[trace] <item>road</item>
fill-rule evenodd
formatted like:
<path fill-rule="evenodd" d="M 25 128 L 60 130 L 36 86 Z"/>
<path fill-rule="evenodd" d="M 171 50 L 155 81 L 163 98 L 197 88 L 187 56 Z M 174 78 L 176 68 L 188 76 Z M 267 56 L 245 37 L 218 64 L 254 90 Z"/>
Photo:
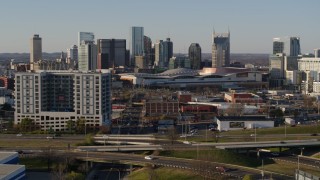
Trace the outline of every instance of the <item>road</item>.
<path fill-rule="evenodd" d="M 229 175 L 235 177 L 242 177 L 247 174 L 250 174 L 258 176 L 261 174 L 261 170 L 252 168 L 248 168 L 240 166 L 213 162 L 204 161 L 189 159 L 175 158 L 171 157 L 155 156 L 155 159 L 151 160 L 144 159 L 144 156 L 140 155 L 133 154 L 113 153 L 109 153 L 103 152 L 105 153 L 89 152 L 74 152 L 67 155 L 71 156 L 85 160 L 87 159 L 90 161 L 100 161 L 98 162 L 105 161 L 109 162 L 112 161 L 122 163 L 145 164 L 152 164 L 160 166 L 192 170 L 197 171 L 208 171 L 213 169 L 218 166 L 224 166 L 232 170 L 224 174 Z M 289 176 L 272 173 L 272 176 L 275 179 L 279 179 L 283 180 L 288 179 L 293 179 Z M 269 177 L 271 174 L 270 172 L 265 172 L 265 177 Z M 209 167 L 211 169 L 205 169 Z"/>
<path fill-rule="evenodd" d="M 299 163 L 300 165 L 309 166 L 315 168 L 319 168 L 320 171 L 320 159 L 312 158 L 304 156 L 300 156 L 300 155 L 298 156 L 287 156 L 273 157 L 272 159 L 276 160 L 283 161 L 296 164 L 298 165 L 298 157 L 299 159 Z"/>

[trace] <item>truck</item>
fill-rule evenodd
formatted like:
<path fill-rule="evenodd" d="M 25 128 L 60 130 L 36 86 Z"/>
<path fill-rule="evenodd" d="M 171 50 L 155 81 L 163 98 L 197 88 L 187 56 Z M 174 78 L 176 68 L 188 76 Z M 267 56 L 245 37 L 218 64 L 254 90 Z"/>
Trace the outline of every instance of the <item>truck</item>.
<path fill-rule="evenodd" d="M 291 126 L 295 126 L 296 124 L 295 120 L 291 118 L 285 118 L 285 122 L 286 124 Z"/>

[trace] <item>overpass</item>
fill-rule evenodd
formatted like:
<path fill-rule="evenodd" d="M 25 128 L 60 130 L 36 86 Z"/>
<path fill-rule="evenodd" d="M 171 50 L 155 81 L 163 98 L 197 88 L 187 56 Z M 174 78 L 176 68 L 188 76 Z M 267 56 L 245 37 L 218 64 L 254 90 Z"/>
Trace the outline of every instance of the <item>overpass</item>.
<path fill-rule="evenodd" d="M 265 148 L 284 147 L 299 147 L 316 146 L 320 146 L 320 141 L 319 141 L 316 139 L 311 139 L 309 140 L 293 140 L 277 141 L 273 141 L 245 142 L 225 143 L 207 143 L 191 144 L 194 146 L 209 146 L 214 147 L 220 149 L 248 149 Z"/>
<path fill-rule="evenodd" d="M 136 151 L 148 151 L 159 150 L 163 150 L 162 146 L 160 145 L 120 145 L 112 146 L 114 145 L 111 145 L 107 146 L 79 146 L 74 150 L 77 151 L 81 151 L 100 152 L 115 152 Z"/>

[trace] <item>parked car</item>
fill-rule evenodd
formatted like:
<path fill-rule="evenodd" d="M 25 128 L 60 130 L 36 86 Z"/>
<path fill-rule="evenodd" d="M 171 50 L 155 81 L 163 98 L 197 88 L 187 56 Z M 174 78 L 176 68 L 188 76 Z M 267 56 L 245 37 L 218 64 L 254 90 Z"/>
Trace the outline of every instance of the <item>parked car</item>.
<path fill-rule="evenodd" d="M 22 134 L 20 133 L 15 136 L 19 137 L 23 135 Z"/>

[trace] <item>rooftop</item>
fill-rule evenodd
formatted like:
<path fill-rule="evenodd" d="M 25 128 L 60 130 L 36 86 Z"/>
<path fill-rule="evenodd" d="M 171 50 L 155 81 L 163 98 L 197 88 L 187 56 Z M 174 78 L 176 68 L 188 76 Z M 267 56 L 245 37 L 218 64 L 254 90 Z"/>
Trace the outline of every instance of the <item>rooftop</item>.
<path fill-rule="evenodd" d="M 16 152 L 0 152 L 0 162 L 10 157 L 14 156 L 18 156 L 18 153 Z M 1 167 L 0 169 L 1 171 Z"/>
<path fill-rule="evenodd" d="M 0 164 L 0 179 L 6 179 L 7 175 L 9 175 L 15 172 L 19 171 L 23 171 L 25 170 L 25 166 L 23 165 L 12 165 L 4 164 Z"/>
<path fill-rule="evenodd" d="M 266 116 L 220 116 L 216 117 L 217 120 L 222 121 L 272 121 L 271 119 L 267 119 Z"/>

